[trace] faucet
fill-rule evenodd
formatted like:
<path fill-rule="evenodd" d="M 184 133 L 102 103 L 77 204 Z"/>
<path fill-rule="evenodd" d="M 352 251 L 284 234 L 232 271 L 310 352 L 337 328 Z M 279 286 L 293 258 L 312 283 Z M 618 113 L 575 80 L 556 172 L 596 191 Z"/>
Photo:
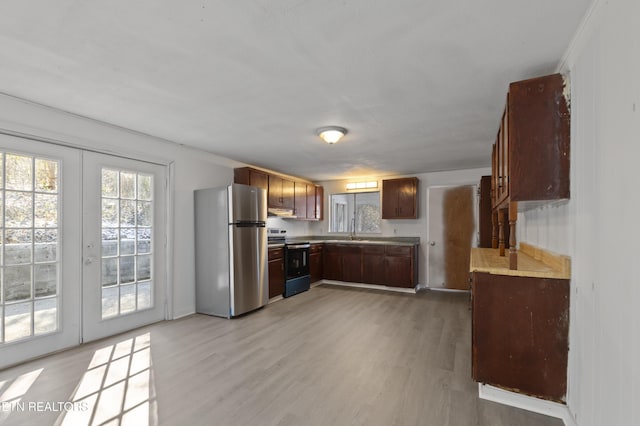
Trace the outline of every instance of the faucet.
<path fill-rule="evenodd" d="M 351 223 L 351 231 L 349 236 L 350 240 L 354 240 L 356 235 L 355 234 L 355 218 L 352 218 Z"/>

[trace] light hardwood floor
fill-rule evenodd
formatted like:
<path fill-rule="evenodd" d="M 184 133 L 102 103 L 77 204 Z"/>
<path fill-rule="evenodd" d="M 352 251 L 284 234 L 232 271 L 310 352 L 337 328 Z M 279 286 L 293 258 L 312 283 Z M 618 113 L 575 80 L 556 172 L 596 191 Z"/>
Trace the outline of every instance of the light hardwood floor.
<path fill-rule="evenodd" d="M 5 370 L 0 372 L 0 399 L 12 398 L 14 409 L 0 405 L 0 424 L 19 425 L 81 424 L 222 425 L 432 425 L 436 426 L 563 425 L 560 420 L 482 400 L 477 397 L 477 385 L 470 379 L 470 317 L 467 294 L 422 292 L 415 295 L 322 285 L 302 294 L 269 305 L 258 311 L 234 320 L 197 315 L 174 321 L 164 322 L 89 344 Z M 42 404 L 75 400 L 75 405 L 65 416 L 63 407 Z"/>

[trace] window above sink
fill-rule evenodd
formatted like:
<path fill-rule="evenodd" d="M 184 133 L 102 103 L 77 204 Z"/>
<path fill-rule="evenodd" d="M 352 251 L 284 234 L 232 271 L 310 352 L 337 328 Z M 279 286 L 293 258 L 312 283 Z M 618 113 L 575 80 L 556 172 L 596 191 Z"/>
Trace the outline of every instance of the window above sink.
<path fill-rule="evenodd" d="M 329 233 L 381 234 L 380 191 L 373 192 L 345 193 L 330 194 L 329 227 Z"/>

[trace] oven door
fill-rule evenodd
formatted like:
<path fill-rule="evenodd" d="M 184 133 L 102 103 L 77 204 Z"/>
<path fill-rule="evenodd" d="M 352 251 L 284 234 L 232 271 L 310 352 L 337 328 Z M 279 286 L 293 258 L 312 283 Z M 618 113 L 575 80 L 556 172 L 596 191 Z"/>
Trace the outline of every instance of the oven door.
<path fill-rule="evenodd" d="M 309 251 L 310 245 L 308 244 L 288 244 L 285 246 L 286 278 L 291 279 L 303 276 L 309 275 Z"/>

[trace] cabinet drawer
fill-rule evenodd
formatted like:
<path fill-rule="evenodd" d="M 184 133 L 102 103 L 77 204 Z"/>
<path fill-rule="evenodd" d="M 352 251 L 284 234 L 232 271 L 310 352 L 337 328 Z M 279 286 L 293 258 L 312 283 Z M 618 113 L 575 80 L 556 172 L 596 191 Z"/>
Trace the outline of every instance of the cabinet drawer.
<path fill-rule="evenodd" d="M 310 247 L 310 253 L 315 253 L 322 252 L 323 250 L 323 244 L 319 243 L 317 244 L 311 244 Z"/>
<path fill-rule="evenodd" d="M 281 258 L 283 257 L 284 249 L 285 248 L 279 247 L 277 248 L 269 248 L 268 251 L 268 259 L 270 260 L 274 259 Z"/>
<path fill-rule="evenodd" d="M 412 247 L 410 246 L 386 246 L 386 253 L 387 255 L 398 256 L 409 256 L 411 255 Z"/>
<path fill-rule="evenodd" d="M 326 251 L 331 253 L 346 254 L 360 254 L 363 248 L 359 245 L 349 244 L 343 244 L 337 243 L 339 244 L 330 244 L 326 245 Z"/>
<path fill-rule="evenodd" d="M 362 249 L 363 254 L 375 254 L 384 255 L 385 253 L 385 247 L 387 246 L 381 245 L 364 245 L 363 244 Z"/>

